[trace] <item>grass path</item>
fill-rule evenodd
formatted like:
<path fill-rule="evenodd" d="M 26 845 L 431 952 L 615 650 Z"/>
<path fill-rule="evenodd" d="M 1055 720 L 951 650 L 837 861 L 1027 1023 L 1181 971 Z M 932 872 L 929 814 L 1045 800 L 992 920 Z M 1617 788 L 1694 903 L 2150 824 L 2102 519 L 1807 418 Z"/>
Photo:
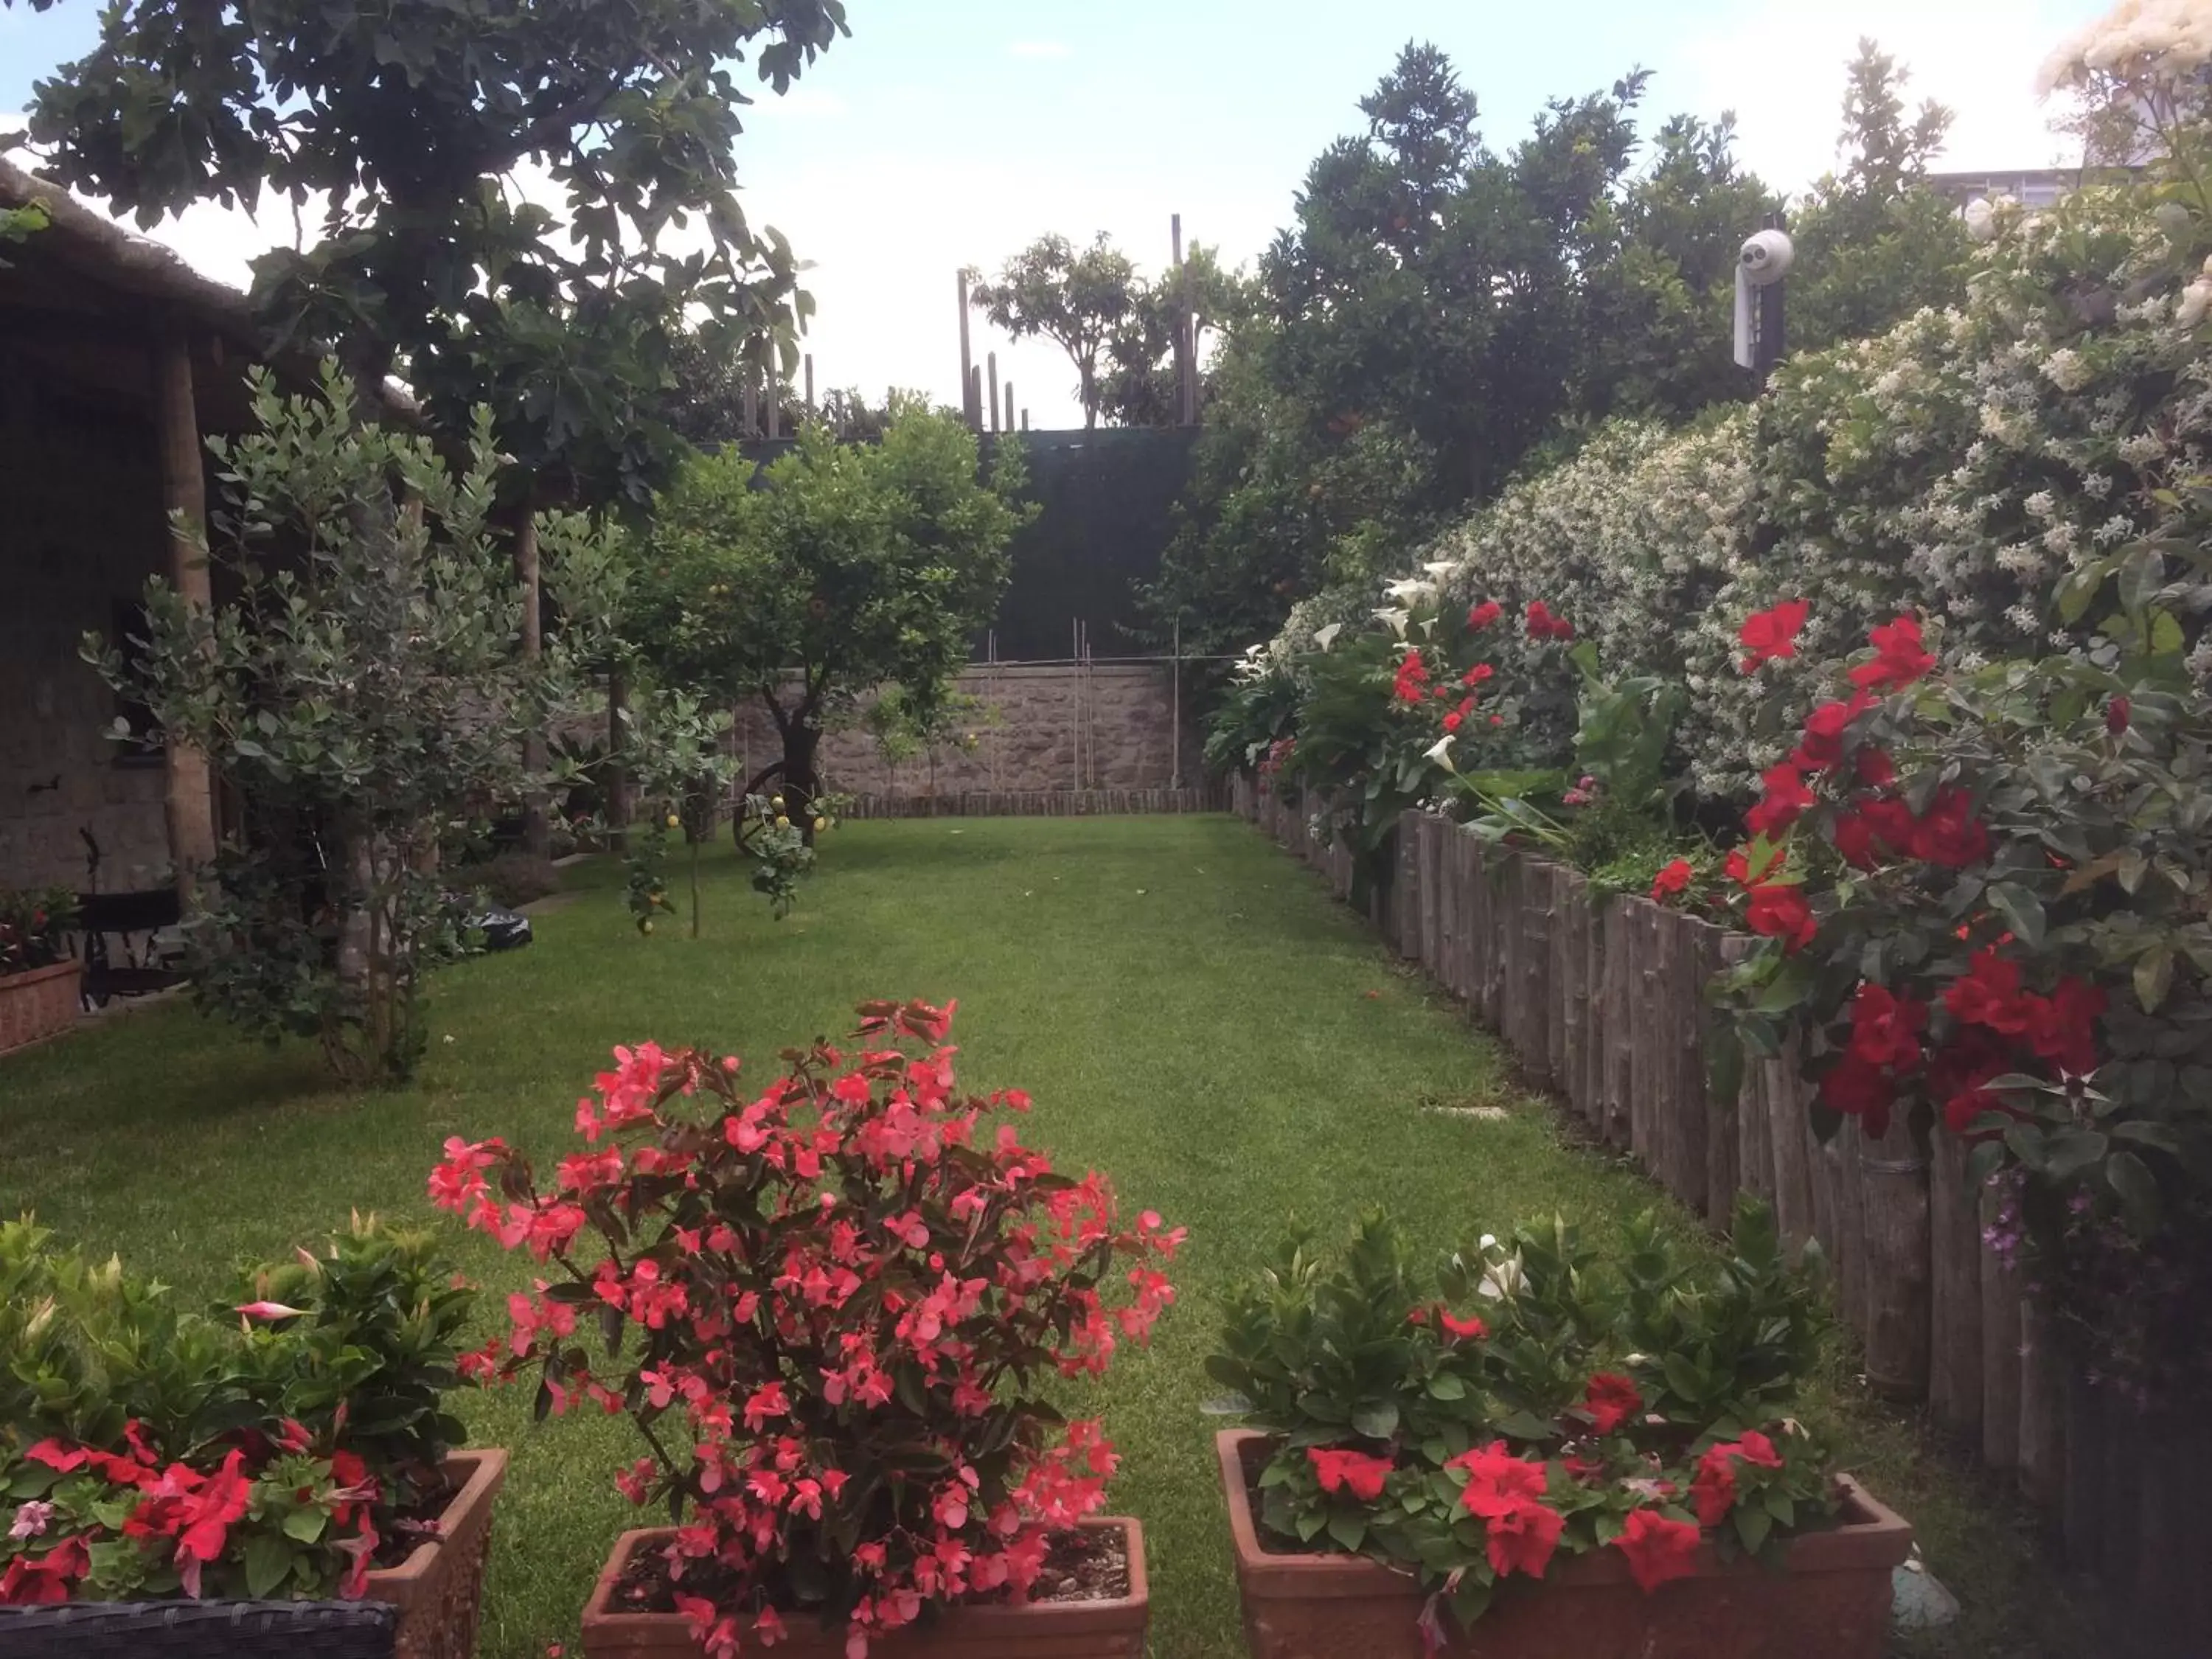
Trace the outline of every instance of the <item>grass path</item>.
<path fill-rule="evenodd" d="M 274 1255 L 360 1208 L 429 1219 L 422 1180 L 447 1134 L 502 1134 L 544 1158 L 568 1137 L 575 1099 L 615 1042 L 708 1042 L 765 1065 L 782 1045 L 848 1030 L 851 1004 L 872 995 L 959 1000 L 964 1084 L 1027 1088 L 1037 1102 L 1031 1136 L 1066 1167 L 1103 1168 L 1130 1207 L 1153 1207 L 1191 1232 L 1176 1277 L 1182 1296 L 1148 1350 L 1119 1361 L 1097 1403 L 1126 1458 L 1113 1506 L 1143 1518 L 1155 1600 L 1153 1651 L 1163 1659 L 1224 1659 L 1241 1651 L 1201 1371 L 1218 1289 L 1265 1255 L 1293 1218 L 1337 1231 L 1363 1206 L 1382 1204 L 1439 1247 L 1558 1209 L 1601 1237 L 1631 1212 L 1665 1200 L 1618 1163 L 1563 1144 L 1544 1105 L 1514 1091 L 1494 1045 L 1388 958 L 1367 930 L 1265 840 L 1227 817 L 868 823 L 836 831 L 795 915 L 773 924 L 726 847 L 706 859 L 705 937 L 637 936 L 620 908 L 618 873 L 605 861 L 570 872 L 578 899 L 539 918 L 533 949 L 458 966 L 435 984 L 432 1048 L 416 1087 L 363 1097 L 331 1091 L 308 1049 L 251 1047 L 179 1006 L 149 1012 L 0 1064 L 0 1214 L 33 1207 L 47 1225 L 170 1278 L 190 1297 L 212 1294 L 237 1258 Z M 625 1510 L 608 1480 L 633 1452 L 623 1421 L 528 1425 L 525 1398 L 495 1395 L 464 1403 L 475 1435 L 516 1451 L 500 1519 L 483 1652 L 490 1659 L 537 1659 L 549 1641 L 572 1639 L 576 1613 Z M 1978 1504 L 1974 1486 L 1839 1385 L 1832 1401 L 1875 1489 L 1918 1521 L 1936 1567 L 1970 1599 L 1974 1616 L 1942 1650 L 1986 1656 L 2032 1654 L 2033 1566 L 2015 1522 Z M 521 1275 L 477 1238 L 454 1241 L 469 1273 L 502 1294 Z M 1478 1103 L 1506 1107 L 1503 1119 L 1474 1120 L 1431 1109 Z"/>

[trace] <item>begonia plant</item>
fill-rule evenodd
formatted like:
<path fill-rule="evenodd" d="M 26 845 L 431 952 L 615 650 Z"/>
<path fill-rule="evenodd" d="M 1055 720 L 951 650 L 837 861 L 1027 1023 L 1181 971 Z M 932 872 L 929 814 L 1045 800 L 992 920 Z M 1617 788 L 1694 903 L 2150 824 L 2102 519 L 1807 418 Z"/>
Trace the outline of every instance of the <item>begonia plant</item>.
<path fill-rule="evenodd" d="M 864 1003 L 856 1046 L 785 1050 L 783 1074 L 756 1088 L 743 1083 L 740 1060 L 694 1049 L 622 1048 L 576 1113 L 584 1142 L 542 1187 L 522 1156 L 501 1142 L 452 1140 L 429 1184 L 434 1202 L 546 1265 L 546 1275 L 510 1298 L 512 1330 L 464 1361 L 473 1375 L 537 1378 L 540 1415 L 588 1406 L 634 1417 L 647 1449 L 616 1482 L 636 1504 L 663 1506 L 678 1528 L 658 1553 L 659 1610 L 684 1613 L 709 1655 L 727 1655 L 806 1618 L 843 1631 L 851 1655 L 947 1602 L 1025 1599 L 1059 1538 L 1100 1506 L 1117 1457 L 1097 1419 L 1061 1418 L 1057 1380 L 1103 1373 L 1123 1340 L 1143 1340 L 1174 1293 L 1162 1270 L 1183 1237 L 1150 1211 L 1124 1223 L 1103 1176 L 1064 1175 L 1019 1139 L 1012 1118 L 1030 1104 L 1019 1090 L 980 1097 L 956 1092 L 949 1005 Z M 609 1358 L 596 1358 L 585 1339 L 597 1328 Z"/>

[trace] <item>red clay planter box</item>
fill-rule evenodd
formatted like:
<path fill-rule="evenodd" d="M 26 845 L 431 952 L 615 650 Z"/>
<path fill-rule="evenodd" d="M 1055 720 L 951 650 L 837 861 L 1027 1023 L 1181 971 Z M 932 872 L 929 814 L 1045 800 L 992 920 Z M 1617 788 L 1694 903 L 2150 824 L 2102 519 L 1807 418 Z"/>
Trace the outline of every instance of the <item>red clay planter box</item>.
<path fill-rule="evenodd" d="M 453 1454 L 445 1468 L 462 1484 L 440 1518 L 440 1536 L 424 1541 L 398 1566 L 370 1572 L 365 1596 L 399 1607 L 394 1659 L 472 1659 L 475 1650 L 495 1499 L 504 1480 L 508 1454 L 496 1448 Z"/>
<path fill-rule="evenodd" d="M 0 975 L 0 1054 L 22 1048 L 71 1029 L 79 1013 L 80 964 L 70 960 L 20 973 Z"/>
<path fill-rule="evenodd" d="M 1751 1561 L 1723 1562 L 1709 1543 L 1697 1577 L 1670 1582 L 1647 1596 L 1614 1550 L 1563 1560 L 1540 1582 L 1501 1595 L 1468 1635 L 1454 1631 L 1443 1659 L 1883 1659 L 1892 1601 L 1891 1574 L 1910 1552 L 1911 1526 L 1846 1479 L 1844 1525 L 1792 1540 L 1787 1572 L 1776 1574 Z M 1255 1659 L 1425 1659 L 1416 1621 L 1423 1599 L 1413 1579 L 1359 1556 L 1270 1553 L 1262 1547 L 1246 1489 L 1245 1449 L 1266 1438 L 1251 1431 L 1226 1431 L 1217 1437 L 1249 1648 Z"/>
<path fill-rule="evenodd" d="M 1089 1528 L 1117 1529 L 1126 1540 L 1129 1593 L 1112 1600 L 1035 1603 L 1024 1606 L 963 1606 L 945 1610 L 933 1623 L 871 1639 L 870 1659 L 1144 1659 L 1149 1608 L 1141 1527 L 1133 1518 L 1103 1517 L 1083 1523 Z M 582 1616 L 582 1648 L 586 1659 L 697 1659 L 699 1649 L 681 1614 L 611 1612 L 611 1598 L 634 1553 L 673 1537 L 669 1529 L 629 1531 L 623 1534 Z M 846 1638 L 810 1620 L 793 1618 L 773 1651 L 778 1659 L 843 1659 Z"/>

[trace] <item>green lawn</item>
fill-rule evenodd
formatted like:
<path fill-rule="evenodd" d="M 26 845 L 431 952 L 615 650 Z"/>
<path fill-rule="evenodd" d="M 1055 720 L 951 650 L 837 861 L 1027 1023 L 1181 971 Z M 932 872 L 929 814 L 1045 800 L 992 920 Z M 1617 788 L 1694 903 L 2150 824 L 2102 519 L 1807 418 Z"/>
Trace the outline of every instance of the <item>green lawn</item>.
<path fill-rule="evenodd" d="M 1439 1247 L 1557 1208 L 1601 1235 L 1657 1196 L 1619 1163 L 1564 1143 L 1544 1105 L 1513 1091 L 1494 1046 L 1386 954 L 1317 880 L 1237 820 L 1192 818 L 873 822 L 837 830 L 794 916 L 774 924 L 726 848 L 708 858 L 704 938 L 635 934 L 606 860 L 569 872 L 573 900 L 539 917 L 533 949 L 458 966 L 436 983 L 432 1048 L 416 1087 L 363 1097 L 333 1091 L 306 1047 L 268 1052 L 177 1006 L 146 1012 L 0 1064 L 0 1214 L 33 1207 L 47 1224 L 207 1296 L 239 1256 L 272 1255 L 361 1209 L 429 1219 L 422 1182 L 445 1136 L 501 1134 L 533 1151 L 566 1150 L 576 1098 L 616 1042 L 707 1042 L 765 1060 L 782 1045 L 849 1029 L 850 1005 L 874 995 L 959 1000 L 963 1082 L 1027 1088 L 1037 1102 L 1031 1134 L 1061 1162 L 1108 1170 L 1124 1200 L 1190 1229 L 1176 1277 L 1182 1295 L 1148 1352 L 1127 1351 L 1097 1402 L 1126 1457 L 1115 1505 L 1145 1522 L 1154 1598 L 1153 1651 L 1165 1659 L 1223 1659 L 1241 1650 L 1202 1371 L 1218 1291 L 1264 1255 L 1293 1218 L 1335 1230 L 1363 1206 L 1383 1204 Z M 474 1433 L 516 1454 L 499 1522 L 483 1650 L 492 1659 L 537 1659 L 549 1641 L 572 1639 L 577 1611 L 626 1509 L 609 1479 L 633 1453 L 623 1420 L 529 1425 L 526 1396 L 472 1396 L 463 1406 Z M 1935 1650 L 1984 1656 L 2072 1653 L 2018 1517 L 1896 1419 L 1858 1399 L 1842 1355 L 1814 1412 L 1841 1419 L 1869 1482 L 1919 1523 L 1933 1567 L 1969 1601 L 1969 1619 Z M 525 1267 L 456 1231 L 454 1247 L 471 1274 L 503 1293 Z M 1476 1103 L 1508 1108 L 1495 1121 L 1432 1110 Z"/>

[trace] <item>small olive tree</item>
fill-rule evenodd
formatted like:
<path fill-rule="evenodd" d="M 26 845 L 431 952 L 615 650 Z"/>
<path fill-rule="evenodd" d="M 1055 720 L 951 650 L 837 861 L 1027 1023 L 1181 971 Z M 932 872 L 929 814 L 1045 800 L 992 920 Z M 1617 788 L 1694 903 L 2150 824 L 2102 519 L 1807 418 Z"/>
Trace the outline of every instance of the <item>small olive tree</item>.
<path fill-rule="evenodd" d="M 1018 444 L 1002 441 L 987 477 L 974 435 L 954 413 L 896 397 L 880 442 L 844 445 L 819 426 L 803 433 L 796 450 L 762 472 L 735 447 L 698 459 L 659 501 L 641 580 L 639 637 L 650 640 L 653 670 L 664 684 L 732 702 L 759 699 L 781 735 L 781 759 L 746 786 L 753 796 L 775 781 L 790 819 L 811 843 L 821 785 L 816 756 L 829 720 L 853 714 L 863 693 L 895 684 L 908 708 L 925 720 L 968 659 L 974 635 L 988 623 L 1009 576 L 1008 543 L 1030 509 L 1016 505 L 1025 478 Z"/>
<path fill-rule="evenodd" d="M 520 737 L 568 712 L 586 679 L 573 665 L 592 653 L 593 618 L 607 616 L 623 577 L 611 536 L 572 516 L 540 519 L 544 573 L 568 626 L 536 660 L 520 650 L 524 590 L 491 524 L 496 455 L 489 415 L 478 415 L 462 468 L 451 471 L 425 436 L 362 422 L 349 384 L 331 367 L 316 397 L 283 397 L 265 374 L 254 384 L 258 431 L 212 446 L 228 487 L 200 550 L 222 573 L 216 606 L 190 603 L 157 576 L 147 586 L 148 634 L 136 665 L 96 635 L 85 649 L 112 684 L 146 701 L 165 740 L 199 749 L 243 809 L 240 831 L 226 838 L 186 926 L 201 1004 L 272 1041 L 288 1033 L 319 1038 L 337 1074 L 353 1085 L 398 1079 L 410 1073 L 424 1043 L 421 989 L 424 970 L 459 946 L 462 909 L 438 874 L 446 833 L 550 781 L 524 775 Z"/>

